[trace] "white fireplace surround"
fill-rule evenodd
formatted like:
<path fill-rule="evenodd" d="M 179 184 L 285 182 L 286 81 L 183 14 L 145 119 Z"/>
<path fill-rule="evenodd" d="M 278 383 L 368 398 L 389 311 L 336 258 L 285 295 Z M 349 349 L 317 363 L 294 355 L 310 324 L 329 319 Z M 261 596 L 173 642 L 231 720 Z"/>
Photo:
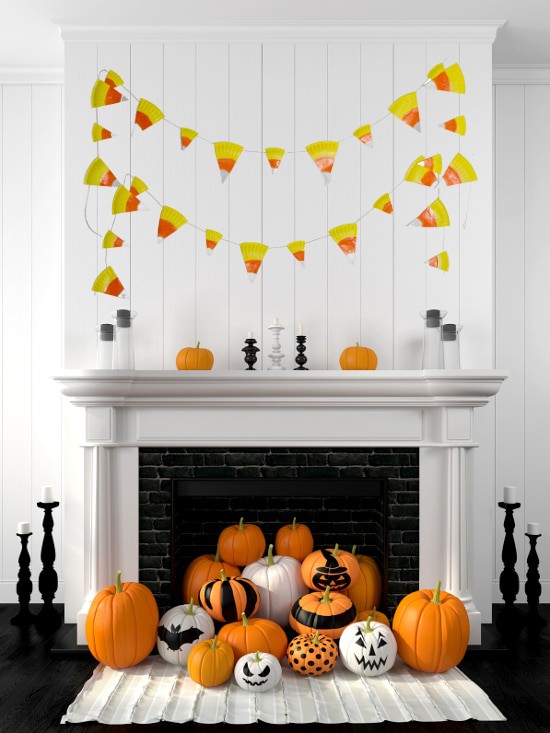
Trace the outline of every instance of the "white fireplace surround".
<path fill-rule="evenodd" d="M 311 446 L 420 447 L 420 587 L 432 587 L 439 578 L 444 588 L 464 600 L 470 619 L 470 644 L 480 644 L 481 614 L 470 590 L 472 572 L 491 583 L 491 556 L 479 551 L 484 545 L 472 530 L 473 495 L 474 411 L 496 394 L 508 373 L 494 370 L 381 371 L 237 372 L 111 371 L 67 371 L 56 377 L 64 395 L 83 411 L 71 410 L 68 428 L 74 450 L 66 450 L 64 462 L 64 549 L 66 622 L 77 622 L 79 643 L 85 643 L 84 622 L 89 604 L 99 588 L 112 583 L 116 569 L 121 569 L 125 580 L 138 580 L 138 452 L 140 447 L 239 446 Z"/>

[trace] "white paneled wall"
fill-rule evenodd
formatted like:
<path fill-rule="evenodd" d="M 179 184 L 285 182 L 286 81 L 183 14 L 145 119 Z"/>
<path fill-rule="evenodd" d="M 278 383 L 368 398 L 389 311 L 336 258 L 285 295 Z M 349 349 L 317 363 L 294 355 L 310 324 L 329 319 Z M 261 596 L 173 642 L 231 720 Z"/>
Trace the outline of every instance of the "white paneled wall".
<path fill-rule="evenodd" d="M 35 599 L 39 599 L 37 584 L 40 562 L 41 525 L 43 512 L 36 507 L 42 485 L 52 484 L 61 499 L 61 400 L 57 387 L 49 377 L 60 369 L 62 358 L 62 160 L 63 138 L 62 89 L 61 85 L 4 85 L 0 83 L 0 246 L 2 261 L 0 284 L 1 310 L 0 337 L 1 419 L 0 428 L 0 602 L 14 601 L 20 545 L 16 533 L 18 521 L 30 521 L 34 533 L 30 541 Z M 61 518 L 58 510 L 55 514 L 55 541 L 60 554 L 61 545 Z M 56 568 L 62 578 L 62 559 L 58 553 Z M 63 597 L 61 586 L 57 598 Z"/>

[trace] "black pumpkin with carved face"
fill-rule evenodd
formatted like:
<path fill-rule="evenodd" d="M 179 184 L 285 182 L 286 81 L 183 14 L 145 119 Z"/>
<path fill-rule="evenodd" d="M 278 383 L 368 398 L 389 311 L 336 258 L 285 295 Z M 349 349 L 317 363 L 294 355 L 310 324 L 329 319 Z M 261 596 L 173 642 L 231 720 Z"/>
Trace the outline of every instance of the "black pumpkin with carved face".
<path fill-rule="evenodd" d="M 395 638 L 390 628 L 384 624 L 372 621 L 370 617 L 366 622 L 358 622 L 351 624 L 344 630 L 339 643 L 341 658 L 348 669 L 358 675 L 372 677 L 388 672 L 393 666 L 397 652 L 397 646 Z"/>

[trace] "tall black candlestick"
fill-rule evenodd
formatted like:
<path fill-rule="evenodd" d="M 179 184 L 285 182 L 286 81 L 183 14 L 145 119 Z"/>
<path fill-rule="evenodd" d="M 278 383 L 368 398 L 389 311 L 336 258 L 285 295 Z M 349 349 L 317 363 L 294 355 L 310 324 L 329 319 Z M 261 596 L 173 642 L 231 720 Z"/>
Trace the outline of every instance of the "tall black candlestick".
<path fill-rule="evenodd" d="M 257 341 L 253 338 L 248 338 L 244 340 L 246 345 L 241 351 L 245 352 L 244 362 L 248 365 L 246 370 L 255 370 L 254 364 L 257 362 L 257 358 L 256 354 L 261 350 L 256 346 Z"/>
<path fill-rule="evenodd" d="M 498 506 L 506 511 L 504 521 L 505 537 L 501 556 L 504 566 L 499 579 L 499 586 L 505 605 L 496 620 L 496 625 L 503 635 L 511 637 L 518 636 L 521 631 L 522 624 L 521 615 L 513 604 L 519 591 L 519 577 L 515 569 L 517 558 L 517 553 L 514 538 L 515 521 L 513 515 L 514 510 L 520 507 L 521 503 L 513 503 L 499 502 Z"/>
<path fill-rule="evenodd" d="M 30 600 L 33 586 L 31 579 L 30 564 L 30 556 L 28 550 L 28 540 L 32 533 L 24 534 L 16 533 L 21 542 L 21 551 L 18 560 L 19 564 L 18 581 L 16 588 L 19 601 L 19 612 L 11 620 L 11 624 L 16 625 L 22 628 L 26 628 L 32 624 L 35 618 L 29 609 Z"/>
<path fill-rule="evenodd" d="M 547 625 L 547 621 L 539 615 L 538 608 L 541 591 L 539 568 L 539 560 L 536 548 L 537 540 L 542 535 L 525 533 L 530 543 L 530 550 L 527 559 L 528 570 L 527 573 L 527 580 L 525 584 L 525 591 L 528 605 L 527 624 L 533 627 L 541 627 Z"/>
<path fill-rule="evenodd" d="M 39 575 L 38 585 L 43 601 L 43 606 L 36 618 L 35 623 L 37 628 L 45 630 L 57 628 L 61 623 L 61 616 L 53 606 L 53 600 L 58 587 L 58 577 L 54 567 L 54 563 L 56 556 L 52 532 L 54 524 L 53 517 L 53 509 L 59 506 L 59 502 L 52 502 L 48 503 L 38 502 L 37 506 L 44 510 L 43 530 L 44 534 L 41 551 L 41 559 L 43 567 Z"/>
<path fill-rule="evenodd" d="M 307 362 L 307 358 L 305 355 L 306 348 L 305 344 L 306 340 L 306 336 L 302 335 L 297 335 L 296 338 L 297 343 L 296 350 L 298 351 L 298 355 L 296 356 L 295 361 L 298 365 L 294 370 L 308 370 L 308 368 L 304 366 Z"/>

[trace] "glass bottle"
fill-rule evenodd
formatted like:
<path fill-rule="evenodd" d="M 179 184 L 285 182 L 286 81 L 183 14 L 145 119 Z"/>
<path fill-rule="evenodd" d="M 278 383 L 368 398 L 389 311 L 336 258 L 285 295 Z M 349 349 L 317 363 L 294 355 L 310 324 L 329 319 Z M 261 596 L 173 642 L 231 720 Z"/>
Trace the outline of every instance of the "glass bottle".
<path fill-rule="evenodd" d="M 462 325 L 450 323 L 442 325 L 441 335 L 443 350 L 443 365 L 445 369 L 460 369 L 460 357 L 459 334 L 462 329 Z"/>
<path fill-rule="evenodd" d="M 424 339 L 422 365 L 422 369 L 439 369 L 443 368 L 443 351 L 441 337 L 441 323 L 447 312 L 447 311 L 436 309 L 430 309 L 420 313 L 421 317 L 425 319 Z"/>
<path fill-rule="evenodd" d="M 112 369 L 113 359 L 114 329 L 113 324 L 108 323 L 104 323 L 97 326 L 97 361 L 96 365 L 98 369 Z"/>
<path fill-rule="evenodd" d="M 133 336 L 132 320 L 137 316 L 136 312 L 125 309 L 119 309 L 112 314 L 116 321 L 116 334 L 113 353 L 113 368 L 131 370 L 135 369 L 135 362 Z"/>

